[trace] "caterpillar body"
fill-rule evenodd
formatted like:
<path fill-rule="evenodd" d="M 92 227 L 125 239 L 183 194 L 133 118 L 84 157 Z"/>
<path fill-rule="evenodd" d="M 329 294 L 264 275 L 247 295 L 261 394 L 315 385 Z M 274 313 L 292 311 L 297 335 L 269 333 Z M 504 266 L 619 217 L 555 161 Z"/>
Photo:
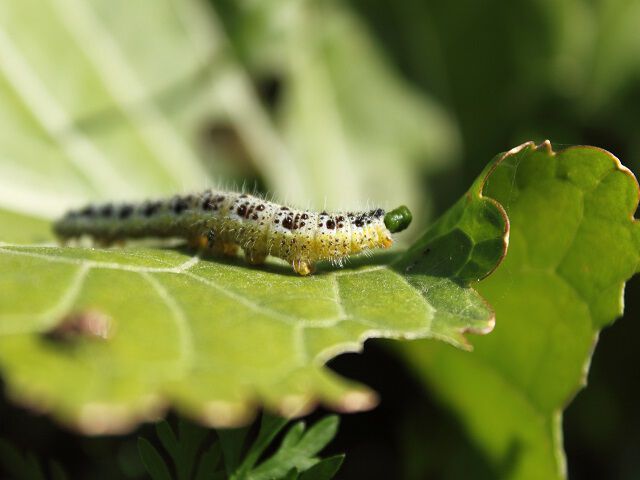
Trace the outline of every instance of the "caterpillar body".
<path fill-rule="evenodd" d="M 191 246 L 233 256 L 241 247 L 249 264 L 261 264 L 269 254 L 289 262 L 298 274 L 307 275 L 313 272 L 318 261 L 327 260 L 340 266 L 348 256 L 378 248 L 389 248 L 393 242 L 391 234 L 405 229 L 411 221 L 411 212 L 403 206 L 385 214 L 384 210 L 378 209 L 362 212 L 319 213 L 287 207 L 244 193 L 207 190 L 201 193 L 139 203 L 90 205 L 78 210 L 72 210 L 54 224 L 54 231 L 62 241 L 86 235 L 103 244 L 144 237 L 185 238 Z"/>

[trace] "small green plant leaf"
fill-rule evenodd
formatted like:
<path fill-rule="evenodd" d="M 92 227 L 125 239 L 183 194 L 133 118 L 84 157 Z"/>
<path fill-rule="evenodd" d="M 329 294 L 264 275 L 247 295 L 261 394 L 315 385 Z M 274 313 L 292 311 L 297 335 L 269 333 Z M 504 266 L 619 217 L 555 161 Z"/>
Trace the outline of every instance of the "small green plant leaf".
<path fill-rule="evenodd" d="M 330 415 L 319 421 L 309 429 L 307 431 L 299 440 L 295 448 L 302 454 L 311 457 L 318 453 L 321 450 L 334 438 L 337 432 L 339 424 L 339 417 L 336 415 Z"/>
<path fill-rule="evenodd" d="M 172 452 L 177 452 L 179 447 L 178 440 L 171 427 L 167 421 L 162 421 L 156 424 L 156 433 L 166 451 L 171 453 Z"/>
<path fill-rule="evenodd" d="M 282 442 L 281 448 L 289 448 L 298 443 L 304 433 L 305 429 L 305 423 L 301 421 L 295 423 L 290 427 L 285 436 Z"/>
<path fill-rule="evenodd" d="M 321 465 L 311 472 L 311 478 L 332 478 L 341 465 L 344 455 L 339 455 L 322 461 L 315 456 L 336 435 L 339 419 L 335 416 L 326 417 L 318 422 L 305 434 L 299 436 L 294 440 L 290 434 L 287 441 L 282 441 L 278 450 L 269 458 L 265 460 L 257 467 L 252 468 L 285 425 L 288 420 L 264 414 L 257 435 L 251 435 L 252 428 L 247 427 L 216 431 L 217 440 L 205 448 L 196 468 L 196 456 L 175 460 L 179 457 L 172 451 L 167 452 L 174 460 L 174 465 L 177 471 L 189 472 L 185 479 L 192 479 L 191 472 L 195 470 L 195 480 L 215 480 L 225 478 L 236 480 L 262 480 L 298 478 L 300 472 L 304 472 L 316 465 Z M 145 466 L 154 479 L 161 478 L 168 469 L 161 455 L 146 439 L 140 438 L 139 450 Z M 205 430 L 205 435 L 195 449 L 201 452 L 206 444 L 202 443 L 206 437 L 210 437 Z M 155 430 L 158 435 L 168 436 L 166 429 L 172 430 L 167 426 Z M 180 452 L 183 446 L 179 442 L 171 448 Z M 296 422 L 301 427 L 304 432 L 304 422 Z M 289 429 L 297 432 L 301 428 Z M 225 465 L 219 466 L 220 460 Z"/>
<path fill-rule="evenodd" d="M 457 414 L 475 445 L 484 452 L 499 478 L 565 478 L 566 472 L 562 442 L 562 410 L 585 383 L 590 360 L 600 330 L 622 314 L 624 284 L 638 269 L 640 262 L 640 223 L 633 218 L 638 202 L 638 185 L 633 175 L 611 153 L 592 147 L 574 147 L 555 153 L 548 142 L 537 147 L 529 142 L 496 158 L 482 193 L 504 205 L 511 221 L 510 248 L 506 259 L 494 274 L 479 284 L 478 289 L 495 307 L 499 327 L 487 338 L 473 338 L 474 354 L 470 355 L 432 342 L 415 342 L 398 348 L 421 376 L 437 393 L 445 406 Z"/>
<path fill-rule="evenodd" d="M 160 453 L 149 441 L 142 437 L 138 438 L 138 449 L 140 456 L 147 471 L 149 473 L 153 480 L 171 480 L 172 476 L 169 468 Z"/>
<path fill-rule="evenodd" d="M 196 471 L 195 480 L 212 480 L 218 475 L 223 479 L 225 473 L 218 467 L 222 459 L 222 453 L 219 442 L 216 442 L 206 449 L 201 458 Z"/>
<path fill-rule="evenodd" d="M 224 462 L 226 472 L 229 477 L 238 469 L 242 460 L 243 451 L 249 431 L 249 427 L 242 427 L 244 428 L 225 429 L 221 429 L 217 431 L 219 441 Z"/>
<path fill-rule="evenodd" d="M 298 469 L 292 468 L 283 478 L 283 480 L 295 480 L 299 478 L 299 474 L 297 470 Z"/>
<path fill-rule="evenodd" d="M 180 418 L 178 424 L 178 437 L 175 433 L 167 421 L 162 421 L 156 424 L 156 433 L 165 450 L 169 455 L 174 465 L 178 480 L 188 480 L 192 478 L 192 472 L 196 464 L 196 458 L 201 448 L 203 442 L 208 434 L 207 430 L 192 423 Z"/>
<path fill-rule="evenodd" d="M 301 474 L 298 478 L 301 480 L 328 480 L 334 477 L 337 472 L 340 468 L 345 458 L 345 455 L 336 455 L 322 460 L 317 463 Z"/>
<path fill-rule="evenodd" d="M 246 455 L 239 469 L 241 473 L 250 471 L 268 446 L 278 434 L 286 424 L 287 420 L 281 417 L 268 414 L 262 414 L 261 424 L 257 439 L 253 443 Z"/>
<path fill-rule="evenodd" d="M 287 442 L 283 441 L 277 452 L 271 457 L 263 462 L 254 469 L 248 477 L 252 480 L 266 480 L 270 478 L 279 478 L 285 476 L 293 467 L 299 472 L 305 472 L 319 461 L 315 456 L 331 441 L 337 432 L 340 418 L 334 414 L 319 421 L 300 436 L 298 440 L 294 443 L 291 436 L 287 435 Z M 299 422 L 304 427 L 304 423 Z"/>
<path fill-rule="evenodd" d="M 207 430 L 184 419 L 180 418 L 178 425 L 179 439 L 177 455 L 172 455 L 178 476 L 178 480 L 190 480 L 192 477 L 192 472 L 196 462 L 196 458 L 201 448 L 202 443 L 206 438 L 208 434 Z"/>

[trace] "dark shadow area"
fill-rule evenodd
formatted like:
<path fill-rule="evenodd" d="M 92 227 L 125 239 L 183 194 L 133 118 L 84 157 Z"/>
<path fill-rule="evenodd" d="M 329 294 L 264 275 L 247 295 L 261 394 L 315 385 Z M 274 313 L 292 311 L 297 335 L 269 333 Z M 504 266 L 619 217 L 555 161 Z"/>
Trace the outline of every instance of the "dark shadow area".
<path fill-rule="evenodd" d="M 519 453 L 519 445 L 514 444 L 501 466 L 491 465 L 481 451 L 471 443 L 454 416 L 440 406 L 430 394 L 407 370 L 403 362 L 390 352 L 389 341 L 369 341 L 362 354 L 344 354 L 331 361 L 328 366 L 348 378 L 355 378 L 379 392 L 381 401 L 378 407 L 372 411 L 341 416 L 341 426 L 336 440 L 330 444 L 327 453 L 347 452 L 346 460 L 336 479 L 387 479 L 424 480 L 445 478 L 450 479 L 495 479 L 509 471 Z"/>
<path fill-rule="evenodd" d="M 342 267 L 333 265 L 328 261 L 322 261 L 317 264 L 317 269 L 314 275 L 322 275 L 368 267 L 383 266 L 389 264 L 395 260 L 403 252 L 390 252 L 380 251 L 370 256 L 362 254 L 349 257 L 346 262 Z M 270 256 L 265 263 L 261 265 L 252 265 L 246 262 L 242 254 L 235 256 L 214 255 L 205 254 L 200 256 L 203 262 L 208 262 L 260 271 L 288 276 L 301 277 L 293 269 L 282 260 Z M 199 252 L 185 245 L 172 247 L 173 250 L 186 255 L 197 255 Z"/>
<path fill-rule="evenodd" d="M 126 436 L 86 437 L 78 435 L 52 421 L 48 416 L 18 407 L 7 401 L 5 393 L 0 398 L 0 438 L 8 441 L 21 457 L 32 456 L 35 462 L 46 472 L 50 472 L 50 464 L 52 460 L 59 464 L 70 479 L 107 480 L 126 478 L 133 479 L 145 478 L 143 467 L 137 452 L 137 438 L 138 434 L 150 435 L 154 428 L 146 424 L 134 433 Z M 14 470 L 15 463 L 13 458 L 0 454 L 0 479 L 11 478 L 15 480 L 28 480 L 33 477 L 17 478 L 9 475 L 10 470 L 6 462 L 11 462 Z M 5 392 L 4 385 L 0 385 Z"/>
<path fill-rule="evenodd" d="M 465 232 L 458 228 L 455 228 L 435 238 L 419 250 L 411 250 L 408 258 L 397 265 L 399 273 L 407 275 L 425 275 L 439 277 L 455 278 L 460 271 L 468 264 L 474 246 L 471 239 Z"/>
<path fill-rule="evenodd" d="M 569 469 L 569 479 L 606 478 L 624 480 L 637 479 L 640 472 L 640 410 L 637 405 L 640 394 L 640 370 L 636 367 L 640 334 L 640 282 L 636 277 L 629 284 L 625 295 L 626 305 L 625 316 L 617 321 L 614 327 L 605 329 L 601 335 L 591 365 L 587 388 L 579 393 L 567 410 L 564 417 L 565 443 Z"/>

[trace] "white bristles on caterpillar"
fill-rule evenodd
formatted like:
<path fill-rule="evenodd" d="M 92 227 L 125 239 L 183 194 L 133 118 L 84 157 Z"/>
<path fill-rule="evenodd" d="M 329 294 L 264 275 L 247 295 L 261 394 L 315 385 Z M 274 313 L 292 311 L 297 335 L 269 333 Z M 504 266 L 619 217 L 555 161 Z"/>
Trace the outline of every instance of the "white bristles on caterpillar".
<path fill-rule="evenodd" d="M 176 196 L 168 200 L 149 201 L 138 204 L 109 204 L 88 206 L 80 210 L 70 212 L 54 224 L 55 233 L 63 240 L 87 235 L 104 244 L 130 239 L 148 237 L 173 238 L 185 238 L 192 246 L 234 256 L 241 247 L 249 263 L 260 264 L 270 255 L 286 260 L 300 276 L 312 273 L 318 261 L 327 260 L 341 267 L 348 256 L 378 248 L 389 248 L 393 242 L 391 233 L 404 229 L 412 219 L 407 207 L 401 207 L 387 214 L 381 208 L 366 212 L 318 213 L 306 210 L 298 210 L 243 193 L 210 190 L 196 195 Z"/>

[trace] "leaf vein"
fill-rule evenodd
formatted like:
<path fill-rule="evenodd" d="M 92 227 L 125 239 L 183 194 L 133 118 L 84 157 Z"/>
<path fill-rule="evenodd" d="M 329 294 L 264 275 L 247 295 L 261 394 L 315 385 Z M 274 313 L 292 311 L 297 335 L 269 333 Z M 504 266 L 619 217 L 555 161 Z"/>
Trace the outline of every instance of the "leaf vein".
<path fill-rule="evenodd" d="M 33 324 L 29 323 L 25 324 L 22 320 L 30 320 L 35 317 L 38 322 L 42 324 L 39 330 L 45 331 L 53 327 L 75 303 L 80 293 L 83 284 L 88 274 L 91 269 L 91 265 L 80 265 L 71 281 L 65 293 L 61 295 L 59 301 L 54 305 L 48 309 L 38 314 L 33 315 L 27 314 L 9 314 L 1 316 L 2 322 L 0 323 L 4 328 L 0 329 L 0 334 L 11 334 L 28 333 L 33 332 Z M 26 328 L 21 328 L 10 330 L 6 329 L 6 323 L 11 324 L 19 320 L 19 325 Z"/>
<path fill-rule="evenodd" d="M 182 362 L 184 367 L 186 371 L 193 365 L 194 357 L 194 347 L 192 331 L 188 321 L 187 316 L 179 303 L 175 298 L 150 272 L 140 272 L 140 275 L 149 283 L 172 313 L 177 328 L 179 333 L 179 340 Z"/>

